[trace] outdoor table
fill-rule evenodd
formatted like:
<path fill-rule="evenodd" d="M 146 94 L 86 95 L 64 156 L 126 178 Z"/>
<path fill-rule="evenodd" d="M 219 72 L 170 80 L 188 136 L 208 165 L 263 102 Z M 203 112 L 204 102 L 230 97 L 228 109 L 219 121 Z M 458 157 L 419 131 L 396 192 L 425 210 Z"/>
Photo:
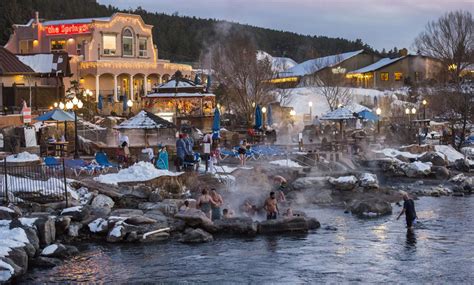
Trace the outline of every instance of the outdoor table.
<path fill-rule="evenodd" d="M 51 149 L 51 153 L 53 156 L 57 156 L 61 157 L 65 156 L 66 153 L 67 155 L 67 148 L 68 142 L 66 141 L 64 142 L 49 142 L 47 145 L 47 155 L 51 154 L 50 153 L 50 149 Z"/>

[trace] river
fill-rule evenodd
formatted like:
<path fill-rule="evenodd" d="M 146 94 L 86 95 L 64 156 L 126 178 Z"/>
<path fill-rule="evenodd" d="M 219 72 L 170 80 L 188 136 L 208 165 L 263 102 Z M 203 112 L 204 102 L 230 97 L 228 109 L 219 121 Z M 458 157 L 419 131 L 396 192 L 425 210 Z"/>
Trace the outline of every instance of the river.
<path fill-rule="evenodd" d="M 423 198 L 415 201 L 420 222 L 413 234 L 407 234 L 403 218 L 397 221 L 396 216 L 400 208 L 395 206 L 393 215 L 375 219 L 362 220 L 345 213 L 340 209 L 320 208 L 305 212 L 321 220 L 322 228 L 306 235 L 260 236 L 253 238 L 234 238 L 216 237 L 216 241 L 206 244 L 188 245 L 172 242 L 156 244 L 79 244 L 81 253 L 60 266 L 50 269 L 33 269 L 21 279 L 19 283 L 55 283 L 74 282 L 135 283 L 152 282 L 193 283 L 207 282 L 220 283 L 224 282 L 247 283 L 307 283 L 323 282 L 338 283 L 342 282 L 441 283 L 471 283 L 474 279 L 474 197 L 461 197 Z M 338 230 L 325 228 L 330 225 Z"/>

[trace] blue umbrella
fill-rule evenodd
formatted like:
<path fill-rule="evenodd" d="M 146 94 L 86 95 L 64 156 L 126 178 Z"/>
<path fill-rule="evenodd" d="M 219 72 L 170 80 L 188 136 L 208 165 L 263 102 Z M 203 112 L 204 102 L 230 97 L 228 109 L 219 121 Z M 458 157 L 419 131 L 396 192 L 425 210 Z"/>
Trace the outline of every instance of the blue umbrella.
<path fill-rule="evenodd" d="M 75 120 L 74 115 L 68 112 L 64 111 L 60 109 L 55 109 L 53 110 L 48 112 L 36 118 L 35 119 L 35 120 L 40 121 L 73 121 Z"/>
<path fill-rule="evenodd" d="M 200 85 L 201 84 L 201 80 L 198 74 L 196 74 L 194 81 L 194 82 L 196 85 Z"/>
<path fill-rule="evenodd" d="M 255 129 L 261 129 L 262 127 L 262 114 L 261 109 L 259 105 L 257 105 L 255 111 Z"/>
<path fill-rule="evenodd" d="M 206 91 L 209 92 L 211 87 L 211 75 L 208 75 L 207 78 L 207 82 Z"/>
<path fill-rule="evenodd" d="M 220 113 L 219 108 L 216 107 L 214 113 L 213 125 L 212 130 L 213 131 L 212 138 L 214 139 L 218 139 L 220 136 Z"/>
<path fill-rule="evenodd" d="M 364 110 L 360 112 L 359 111 L 358 116 L 361 118 L 367 120 L 378 121 L 379 119 L 377 115 L 372 112 L 367 110 Z"/>
<path fill-rule="evenodd" d="M 272 108 L 270 104 L 267 109 L 267 122 L 268 126 L 272 126 L 273 125 L 272 112 Z"/>
<path fill-rule="evenodd" d="M 127 103 L 128 99 L 127 97 L 127 93 L 125 92 L 124 91 L 123 100 L 123 111 L 126 112 L 128 108 Z"/>
<path fill-rule="evenodd" d="M 103 108 L 103 97 L 100 93 L 98 97 L 97 108 L 100 110 L 104 109 Z"/>

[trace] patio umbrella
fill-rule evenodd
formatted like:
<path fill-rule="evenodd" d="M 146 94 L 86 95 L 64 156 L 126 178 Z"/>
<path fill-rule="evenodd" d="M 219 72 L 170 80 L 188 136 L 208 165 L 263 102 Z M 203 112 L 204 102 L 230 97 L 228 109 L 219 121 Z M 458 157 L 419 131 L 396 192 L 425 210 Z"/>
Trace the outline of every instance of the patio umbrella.
<path fill-rule="evenodd" d="M 364 120 L 378 121 L 379 119 L 377 115 L 372 112 L 367 110 L 364 110 L 358 113 L 359 118 L 366 119 Z"/>
<path fill-rule="evenodd" d="M 59 109 L 55 109 L 53 110 L 48 112 L 36 118 L 35 119 L 35 120 L 40 121 L 65 121 L 63 122 L 70 121 L 74 121 L 74 115 L 68 112 Z"/>
<path fill-rule="evenodd" d="M 267 112 L 267 122 L 268 126 L 272 126 L 273 124 L 272 113 L 272 109 L 271 105 L 268 105 Z"/>
<path fill-rule="evenodd" d="M 127 103 L 128 99 L 127 97 L 127 93 L 125 92 L 124 91 L 123 100 L 123 111 L 126 112 L 128 108 Z"/>
<path fill-rule="evenodd" d="M 98 97 L 97 108 L 98 110 L 102 110 L 103 108 L 103 97 L 100 93 Z"/>
<path fill-rule="evenodd" d="M 262 127 L 262 114 L 261 109 L 259 105 L 257 105 L 255 111 L 255 129 L 261 129 Z"/>
<path fill-rule="evenodd" d="M 214 113 L 213 125 L 212 130 L 213 131 L 212 138 L 214 139 L 218 139 L 220 136 L 220 132 L 219 134 L 220 128 L 220 115 L 219 108 L 216 107 Z"/>

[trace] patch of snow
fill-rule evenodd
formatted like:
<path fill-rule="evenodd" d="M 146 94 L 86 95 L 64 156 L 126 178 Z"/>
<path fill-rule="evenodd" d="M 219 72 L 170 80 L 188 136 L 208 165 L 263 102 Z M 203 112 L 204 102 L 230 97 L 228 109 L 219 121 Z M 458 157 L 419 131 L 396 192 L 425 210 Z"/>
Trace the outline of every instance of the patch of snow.
<path fill-rule="evenodd" d="M 11 213 L 14 213 L 15 211 L 7 207 L 1 206 L 0 205 L 0 210 L 3 211 Z"/>
<path fill-rule="evenodd" d="M 343 176 L 336 178 L 332 179 L 333 182 L 340 183 L 348 183 L 353 184 L 357 183 L 358 180 L 357 179 L 355 176 L 351 175 L 352 176 Z"/>
<path fill-rule="evenodd" d="M 61 215 L 62 215 L 73 212 L 82 211 L 82 206 L 74 206 L 76 207 L 71 207 L 63 209 L 61 213 Z"/>
<path fill-rule="evenodd" d="M 383 58 L 376 62 L 370 65 L 364 67 L 360 69 L 348 72 L 348 74 L 357 74 L 371 72 L 388 65 L 393 63 L 406 57 L 407 56 L 401 56 L 403 57 L 393 58 Z"/>
<path fill-rule="evenodd" d="M 464 159 L 464 155 L 459 152 L 449 145 L 436 145 L 434 146 L 436 151 L 445 155 L 447 157 L 446 158 L 450 164 L 454 163 L 456 160 L 460 159 Z"/>
<path fill-rule="evenodd" d="M 35 227 L 34 224 L 36 222 L 37 218 L 19 218 L 19 220 L 23 226 L 31 227 Z"/>
<path fill-rule="evenodd" d="M 301 168 L 302 166 L 296 162 L 292 160 L 288 159 L 283 159 L 285 160 L 280 160 L 270 161 L 270 165 L 271 164 L 284 167 Z"/>
<path fill-rule="evenodd" d="M 151 180 L 163 176 L 178 176 L 184 173 L 182 172 L 173 172 L 166 170 L 157 169 L 154 165 L 148 162 L 141 161 L 136 163 L 130 167 L 125 169 L 121 169 L 118 173 L 106 174 L 101 175 L 93 179 L 100 183 L 116 185 L 122 182 L 138 182 Z"/>
<path fill-rule="evenodd" d="M 0 260 L 0 281 L 3 282 L 10 280 L 14 273 L 14 269 L 11 265 L 7 263 L 2 260 Z"/>
<path fill-rule="evenodd" d="M 390 148 L 386 148 L 379 151 L 372 151 L 375 153 L 381 153 L 385 155 L 386 157 L 395 158 L 398 156 L 400 156 L 408 158 L 417 159 L 417 158 L 422 156 L 424 153 L 420 154 L 413 154 L 409 152 L 405 152 L 397 150 L 397 149 Z"/>
<path fill-rule="evenodd" d="M 18 154 L 13 154 L 6 157 L 6 161 L 9 162 L 28 162 L 39 161 L 40 159 L 40 157 L 38 155 L 29 153 L 30 152 L 22 152 Z M 4 161 L 2 160 L 1 160 L 2 162 Z"/>
<path fill-rule="evenodd" d="M 108 227 L 108 221 L 102 218 L 99 218 L 88 224 L 89 230 L 94 233 L 103 231 L 104 229 Z"/>
<path fill-rule="evenodd" d="M 122 234 L 121 233 L 124 228 L 122 225 L 118 225 L 118 226 L 116 225 L 109 234 L 112 236 L 117 237 L 121 237 Z"/>
<path fill-rule="evenodd" d="M 54 244 L 53 244 L 51 245 L 50 245 L 43 249 L 43 252 L 42 250 L 41 255 L 46 256 L 53 254 L 58 248 L 58 245 Z"/>

